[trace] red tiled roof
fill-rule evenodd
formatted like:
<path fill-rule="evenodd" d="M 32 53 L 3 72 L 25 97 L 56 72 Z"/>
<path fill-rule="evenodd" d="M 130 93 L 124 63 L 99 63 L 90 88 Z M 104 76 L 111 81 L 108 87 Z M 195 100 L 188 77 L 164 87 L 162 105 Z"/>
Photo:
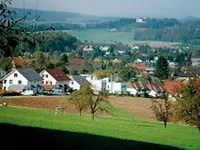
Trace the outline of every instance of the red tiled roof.
<path fill-rule="evenodd" d="M 62 70 L 58 69 L 50 69 L 46 71 L 58 81 L 63 81 L 70 80 L 70 79 Z"/>
<path fill-rule="evenodd" d="M 153 84 L 152 83 L 148 83 L 136 82 L 130 82 L 128 83 L 127 84 L 128 89 L 129 88 L 142 89 L 146 88 L 150 90 L 159 91 L 164 91 L 164 88 L 162 86 Z"/>
<path fill-rule="evenodd" d="M 166 80 L 168 81 L 164 81 L 164 88 L 168 93 L 173 94 L 180 94 L 185 86 L 181 81 L 173 80 L 174 81 Z"/>
<path fill-rule="evenodd" d="M 145 64 L 129 64 L 130 67 L 140 70 L 145 70 L 146 66 Z"/>

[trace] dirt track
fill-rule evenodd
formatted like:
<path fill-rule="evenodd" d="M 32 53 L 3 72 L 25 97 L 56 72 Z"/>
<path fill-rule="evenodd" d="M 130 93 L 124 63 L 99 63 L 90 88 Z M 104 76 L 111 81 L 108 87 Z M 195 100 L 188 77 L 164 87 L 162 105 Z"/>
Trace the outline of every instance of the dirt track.
<path fill-rule="evenodd" d="M 77 113 L 77 109 L 75 108 L 73 104 L 72 104 L 66 99 L 70 98 L 66 96 L 36 96 L 30 97 L 19 96 L 15 97 L 6 97 L 0 98 L 0 101 L 1 103 L 6 102 L 9 104 L 7 105 L 24 107 L 33 108 L 44 109 L 48 109 L 52 110 L 54 108 L 60 106 L 65 108 L 67 112 L 73 113 Z M 154 120 L 155 118 L 150 108 L 151 104 L 151 101 L 148 99 L 141 98 L 127 97 L 109 97 L 109 100 L 112 106 L 123 109 L 126 111 L 133 113 L 137 116 L 142 118 Z M 107 115 L 109 114 L 101 113 L 99 114 L 103 115 Z M 88 110 L 84 112 L 87 112 L 88 114 L 89 110 Z"/>

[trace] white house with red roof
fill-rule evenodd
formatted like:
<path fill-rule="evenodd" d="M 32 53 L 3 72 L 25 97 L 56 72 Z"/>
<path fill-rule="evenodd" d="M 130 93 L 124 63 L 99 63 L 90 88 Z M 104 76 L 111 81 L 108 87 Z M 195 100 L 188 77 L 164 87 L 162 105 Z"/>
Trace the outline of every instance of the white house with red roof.
<path fill-rule="evenodd" d="M 43 70 L 40 74 L 40 75 L 43 79 L 42 81 L 42 85 L 46 86 L 44 85 L 60 86 L 69 85 L 70 78 L 60 69 L 51 69 L 47 70 Z"/>

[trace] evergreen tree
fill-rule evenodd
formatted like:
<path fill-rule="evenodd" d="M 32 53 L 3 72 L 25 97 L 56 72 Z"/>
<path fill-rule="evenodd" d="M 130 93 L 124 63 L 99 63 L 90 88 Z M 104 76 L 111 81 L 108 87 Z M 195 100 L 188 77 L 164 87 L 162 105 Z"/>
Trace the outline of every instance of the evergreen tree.
<path fill-rule="evenodd" d="M 162 56 L 160 57 L 159 58 L 156 63 L 155 68 L 156 69 L 155 72 L 155 76 L 162 80 L 164 80 L 168 79 L 169 73 L 169 65 L 166 59 L 164 59 L 166 58 Z"/>

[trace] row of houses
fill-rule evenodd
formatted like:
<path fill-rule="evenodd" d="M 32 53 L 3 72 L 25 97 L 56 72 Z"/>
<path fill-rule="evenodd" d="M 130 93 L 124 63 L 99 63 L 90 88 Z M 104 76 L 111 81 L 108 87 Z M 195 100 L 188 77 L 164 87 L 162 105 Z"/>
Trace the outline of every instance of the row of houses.
<path fill-rule="evenodd" d="M 30 68 L 13 68 L 12 71 L 7 74 L 1 79 L 2 83 L 3 84 L 2 89 L 6 91 L 13 91 L 21 93 L 27 95 L 39 93 L 53 91 L 54 94 L 60 94 L 66 92 L 77 90 L 78 90 L 86 83 L 91 83 L 92 86 L 95 91 L 102 91 L 106 92 L 107 91 L 110 93 L 115 94 L 113 93 L 121 94 L 126 92 L 126 88 L 125 83 L 118 82 L 118 80 L 114 79 L 107 78 L 99 80 L 93 75 L 88 74 L 76 75 L 66 75 L 62 70 L 58 69 L 43 70 L 42 72 L 38 73 L 34 70 Z"/>
<path fill-rule="evenodd" d="M 107 77 L 103 79 L 98 79 L 94 74 L 69 75 L 65 74 L 62 70 L 58 69 L 43 70 L 42 72 L 38 73 L 34 70 L 30 68 L 13 68 L 12 71 L 5 75 L 1 80 L 3 84 L 2 89 L 6 91 L 13 91 L 18 92 L 24 95 L 32 95 L 37 93 L 39 94 L 43 93 L 54 94 L 59 95 L 65 93 L 70 93 L 81 88 L 85 83 L 91 83 L 93 90 L 99 92 L 99 91 L 106 92 L 113 94 L 120 94 L 127 95 L 142 96 L 157 97 L 167 92 L 170 96 L 171 99 L 177 92 L 175 89 L 179 89 L 184 86 L 183 81 L 174 80 L 170 81 L 170 80 L 166 81 L 162 84 L 157 82 L 129 82 L 127 83 L 119 81 L 118 77 L 114 76 Z"/>

